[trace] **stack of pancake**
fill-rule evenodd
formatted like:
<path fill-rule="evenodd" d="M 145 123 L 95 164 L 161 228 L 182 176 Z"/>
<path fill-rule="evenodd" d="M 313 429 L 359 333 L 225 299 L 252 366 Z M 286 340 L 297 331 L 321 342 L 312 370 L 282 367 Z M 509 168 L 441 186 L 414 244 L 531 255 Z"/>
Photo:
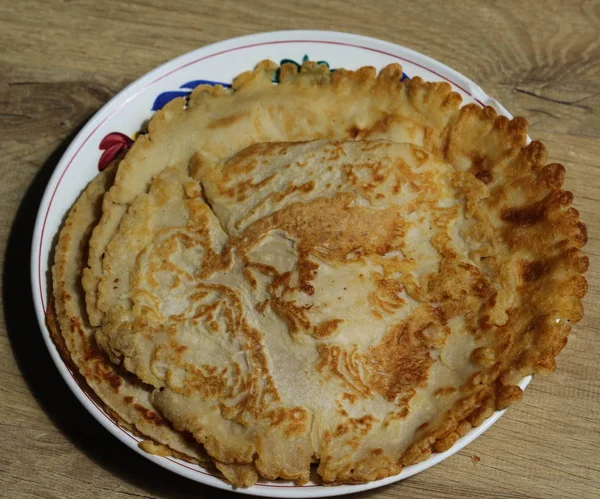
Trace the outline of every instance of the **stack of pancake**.
<path fill-rule="evenodd" d="M 250 486 L 260 478 L 307 482 L 313 465 L 324 484 L 364 482 L 399 473 L 402 467 L 447 449 L 474 426 L 522 397 L 518 382 L 528 374 L 551 372 L 572 324 L 581 319 L 587 261 L 580 249 L 587 239 L 569 193 L 561 190 L 565 168 L 546 162 L 546 151 L 540 142 L 527 143 L 527 122 L 520 118 L 509 120 L 488 107 L 464 106 L 448 84 L 403 79 L 400 65 L 344 71 L 308 62 L 301 67 L 264 62 L 235 79 L 231 89 L 201 85 L 186 99 L 176 98 L 156 114 L 123 159 L 96 176 L 72 208 L 58 238 L 53 269 L 54 335 L 59 346 L 119 424 L 144 437 L 143 449 L 159 455 L 172 455 L 206 465 L 211 462 L 236 486 Z M 271 83 L 278 69 L 281 83 Z"/>

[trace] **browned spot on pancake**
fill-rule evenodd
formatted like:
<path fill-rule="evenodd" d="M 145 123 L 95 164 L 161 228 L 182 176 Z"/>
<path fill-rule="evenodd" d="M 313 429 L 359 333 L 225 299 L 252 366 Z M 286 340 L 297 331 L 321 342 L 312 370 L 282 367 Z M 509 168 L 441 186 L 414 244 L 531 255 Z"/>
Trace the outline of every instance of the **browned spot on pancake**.
<path fill-rule="evenodd" d="M 355 139 L 360 135 L 361 131 L 361 129 L 360 128 L 356 126 L 352 126 L 347 130 L 347 134 L 350 138 Z"/>
<path fill-rule="evenodd" d="M 472 165 L 469 171 L 478 179 L 485 184 L 489 184 L 493 180 L 492 171 L 493 165 L 487 157 L 482 155 L 473 153 L 470 158 Z"/>
<path fill-rule="evenodd" d="M 349 425 L 342 424 L 338 424 L 333 435 L 333 436 L 338 437 L 342 436 L 350 431 Z"/>
<path fill-rule="evenodd" d="M 239 112 L 215 120 L 208 124 L 207 127 L 209 129 L 222 128 L 229 127 L 242 120 L 250 116 L 250 114 L 247 110 L 243 112 Z"/>
<path fill-rule="evenodd" d="M 385 427 L 389 426 L 392 422 L 401 420 L 407 417 L 409 413 L 409 409 L 406 405 L 399 410 L 391 413 L 387 415 L 383 423 L 384 428 Z M 400 403 L 407 403 L 407 399 L 401 399 Z"/>
<path fill-rule="evenodd" d="M 221 195 L 227 197 L 234 198 L 239 202 L 245 201 L 252 192 L 260 189 L 268 184 L 277 177 L 277 173 L 274 173 L 261 180 L 256 182 L 252 178 L 240 182 L 228 188 L 227 188 L 219 184 L 219 190 Z"/>
<path fill-rule="evenodd" d="M 549 272 L 551 267 L 548 261 L 539 260 L 538 261 L 528 262 L 523 262 L 522 267 L 521 274 L 522 278 L 525 282 L 529 282 L 534 281 L 538 279 L 543 275 Z"/>
<path fill-rule="evenodd" d="M 379 119 L 364 133 L 363 132 L 363 137 L 368 137 L 374 135 L 383 133 L 388 132 L 391 127 L 396 121 L 396 116 L 386 113 Z"/>
<path fill-rule="evenodd" d="M 439 388 L 434 392 L 434 396 L 437 397 L 451 395 L 456 392 L 456 388 L 452 386 L 447 386 L 449 387 L 443 387 Z"/>
<path fill-rule="evenodd" d="M 260 314 L 264 314 L 269 303 L 269 299 L 266 299 L 256 305 L 256 309 Z"/>
<path fill-rule="evenodd" d="M 375 253 L 383 255 L 391 249 L 403 237 L 405 226 L 404 220 L 394 208 L 377 210 L 358 206 L 349 206 L 356 197 L 352 192 L 336 193 L 332 198 L 319 198 L 310 202 L 290 205 L 254 223 L 245 230 L 243 241 L 244 249 L 256 246 L 263 234 L 275 229 L 281 229 L 300 242 L 300 252 L 307 252 L 323 245 L 323 241 L 328 243 L 326 257 L 344 261 L 347 254 L 357 252 L 360 256 Z M 375 215 L 378 223 L 372 224 Z"/>
<path fill-rule="evenodd" d="M 169 426 L 168 422 L 156 412 L 152 411 L 145 407 L 138 404 L 134 404 L 134 407 L 139 414 L 145 419 L 151 423 L 157 426 Z"/>
<path fill-rule="evenodd" d="M 307 255 L 303 252 L 299 258 L 297 263 L 299 278 L 299 284 L 298 288 L 306 293 L 310 295 L 314 294 L 314 288 L 310 282 L 317 276 L 319 265 L 313 261 L 309 260 Z"/>
<path fill-rule="evenodd" d="M 345 444 L 350 447 L 354 451 L 358 450 L 360 447 L 362 439 L 361 439 L 360 435 L 356 435 L 346 440 Z"/>
<path fill-rule="evenodd" d="M 380 187 L 389 179 L 395 175 L 397 182 L 403 183 L 402 172 L 391 163 L 384 159 L 370 159 L 356 163 L 350 162 L 343 164 L 342 168 L 347 182 L 354 187 L 358 189 L 363 197 L 370 200 L 380 198 L 379 194 L 385 196 L 382 192 L 374 192 Z M 376 148 L 382 148 L 389 143 L 376 143 Z M 363 151 L 375 148 L 374 146 L 362 146 Z"/>
<path fill-rule="evenodd" d="M 292 437 L 296 435 L 300 435 L 306 432 L 309 419 L 307 410 L 302 407 L 295 407 L 291 408 L 279 408 L 270 410 L 263 415 L 265 419 L 269 420 L 270 426 L 274 428 L 284 426 L 284 434 L 288 437 Z"/>
<path fill-rule="evenodd" d="M 351 390 L 361 396 L 367 396 L 372 394 L 371 390 L 364 380 L 359 367 L 361 359 L 355 347 L 350 352 L 336 345 L 319 344 L 317 348 L 319 353 L 319 362 L 316 367 L 321 373 L 333 375 L 342 381 Z M 343 408 L 338 402 L 338 412 L 345 413 Z"/>
<path fill-rule="evenodd" d="M 81 321 L 78 317 L 73 316 L 69 317 L 70 328 L 79 335 L 81 340 L 81 347 L 83 360 L 93 366 L 95 362 L 104 362 L 105 358 L 104 353 L 90 344 L 90 342 L 86 334 L 81 325 Z"/>
<path fill-rule="evenodd" d="M 423 149 L 419 147 L 416 147 L 412 144 L 410 144 L 411 150 L 414 157 L 416 161 L 418 167 L 422 165 L 423 163 L 429 159 L 429 153 Z"/>
<path fill-rule="evenodd" d="M 345 400 L 346 400 L 352 404 L 356 403 L 358 401 L 358 397 L 355 394 L 347 392 L 344 392 L 342 395 L 342 399 Z"/>
<path fill-rule="evenodd" d="M 380 421 L 369 413 L 359 418 L 349 418 L 349 423 L 354 430 L 359 432 L 361 435 L 365 435 L 370 432 L 376 422 Z"/>
<path fill-rule="evenodd" d="M 394 401 L 399 394 L 411 396 L 415 393 L 414 388 L 424 386 L 428 378 L 429 369 L 433 362 L 426 347 L 411 334 L 406 323 L 401 323 L 389 331 L 378 345 L 370 347 L 366 352 L 364 366 L 369 370 L 369 386 L 379 393 L 389 401 Z"/>
<path fill-rule="evenodd" d="M 485 184 L 489 184 L 493 179 L 491 171 L 477 171 L 479 172 L 475 173 L 475 177 L 483 183 Z"/>
<path fill-rule="evenodd" d="M 203 365 L 198 367 L 189 363 L 185 365 L 187 373 L 186 382 L 183 392 L 189 395 L 199 392 L 205 398 L 214 398 L 224 393 L 228 385 L 228 374 L 230 370 L 227 366 L 219 369 L 212 365 Z"/>
<path fill-rule="evenodd" d="M 502 215 L 502 219 L 505 221 L 521 227 L 529 227 L 541 221 L 544 216 L 545 205 L 543 201 L 522 207 L 505 209 Z"/>
<path fill-rule="evenodd" d="M 428 276 L 426 290 L 416 290 L 407 286 L 407 293 L 416 299 L 424 299 L 431 302 L 440 302 L 439 309 L 446 319 L 462 314 L 479 307 L 482 301 L 493 294 L 491 286 L 485 275 L 476 267 L 468 263 L 461 262 L 450 252 L 442 248 L 442 252 L 448 255 L 443 258 L 440 267 L 440 271 Z"/>
<path fill-rule="evenodd" d="M 253 289 L 257 289 L 258 284 L 252 272 L 251 267 L 244 267 L 243 272 L 244 277 L 248 282 Z"/>
<path fill-rule="evenodd" d="M 280 203 L 286 198 L 296 193 L 307 194 L 313 190 L 316 184 L 314 180 L 311 180 L 299 185 L 291 184 L 282 191 L 278 192 L 273 192 L 261 199 L 243 216 L 239 218 L 235 225 L 239 229 L 245 223 L 250 220 L 265 207 L 267 206 L 273 201 Z M 268 178 L 274 178 L 274 174 Z"/>
<path fill-rule="evenodd" d="M 188 346 L 176 344 L 172 346 L 172 351 L 173 351 L 178 355 L 180 355 L 184 353 L 188 348 Z"/>
<path fill-rule="evenodd" d="M 474 350 L 471 355 L 471 360 L 475 363 L 482 366 L 486 367 L 490 367 L 494 365 L 496 361 L 496 356 L 492 348 L 486 347 L 479 347 Z"/>
<path fill-rule="evenodd" d="M 314 180 L 311 180 L 299 185 L 292 184 L 287 187 L 284 191 L 280 192 L 274 194 L 274 198 L 277 202 L 281 202 L 282 200 L 296 192 L 307 193 L 311 192 L 314 188 L 316 184 Z"/>
<path fill-rule="evenodd" d="M 124 382 L 122 377 L 117 374 L 114 370 L 113 366 L 108 361 L 104 360 L 105 361 L 100 360 L 95 363 L 95 370 L 97 375 L 107 381 L 110 386 L 114 391 L 118 393 L 120 389 Z"/>
<path fill-rule="evenodd" d="M 129 405 L 133 403 L 134 399 L 132 396 L 127 396 L 125 397 L 124 398 L 124 402 Z"/>
<path fill-rule="evenodd" d="M 251 224 L 238 239 L 230 239 L 231 246 L 236 248 L 244 259 L 246 265 L 257 269 L 273 278 L 268 288 L 273 310 L 286 319 L 293 335 L 301 330 L 318 337 L 333 332 L 333 322 L 324 327 L 313 328 L 306 313 L 310 306 L 297 305 L 294 300 L 287 300 L 285 295 L 295 288 L 309 295 L 314 294 L 313 282 L 319 267 L 312 255 L 327 261 L 346 262 L 348 253 L 354 255 L 356 261 L 373 254 L 384 256 L 403 239 L 406 224 L 396 208 L 376 209 L 350 205 L 357 195 L 345 192 L 336 194 L 330 198 L 320 198 L 304 203 L 294 203 Z M 297 262 L 298 284 L 292 288 L 290 273 L 280 274 L 275 268 L 254 263 L 249 260 L 248 254 L 262 239 L 264 235 L 275 229 L 281 230 L 298 242 L 297 248 L 298 258 Z M 387 304 L 391 299 L 399 304 L 399 297 L 384 298 Z M 377 224 L 372 223 L 373 216 L 377 218 Z"/>
<path fill-rule="evenodd" d="M 369 294 L 368 301 L 372 308 L 372 312 L 378 319 L 382 318 L 382 313 L 389 314 L 393 314 L 407 303 L 400 295 L 404 288 L 404 286 L 400 279 L 386 278 L 381 274 L 377 272 L 372 272 L 371 277 L 375 285 L 375 290 Z"/>
<path fill-rule="evenodd" d="M 327 338 L 331 336 L 335 333 L 339 325 L 344 321 L 341 319 L 333 319 L 324 322 L 314 327 L 312 333 L 316 338 Z"/>
<path fill-rule="evenodd" d="M 306 431 L 306 427 L 308 420 L 308 414 L 306 410 L 299 407 L 297 407 L 290 410 L 289 414 L 289 418 L 290 422 L 287 427 L 285 431 L 286 436 L 290 437 L 296 435 L 302 434 Z"/>

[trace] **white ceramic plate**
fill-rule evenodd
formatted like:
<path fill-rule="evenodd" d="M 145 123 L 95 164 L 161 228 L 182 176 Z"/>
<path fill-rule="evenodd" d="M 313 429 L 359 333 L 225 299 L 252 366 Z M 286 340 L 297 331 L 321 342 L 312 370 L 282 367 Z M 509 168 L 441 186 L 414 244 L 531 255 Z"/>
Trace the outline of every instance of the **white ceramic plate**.
<path fill-rule="evenodd" d="M 59 229 L 63 218 L 86 185 L 98 172 L 100 167 L 128 145 L 145 120 L 172 98 L 187 94 L 199 83 L 231 83 L 233 76 L 251 69 L 261 60 L 270 59 L 278 63 L 284 60 L 300 63 L 306 59 L 326 61 L 331 68 L 343 67 L 351 70 L 368 64 L 379 69 L 390 63 L 400 62 L 407 77 L 421 76 L 424 80 L 449 82 L 462 97 L 464 103 L 474 102 L 491 106 L 504 115 L 512 117 L 504 108 L 470 80 L 441 63 L 404 47 L 375 39 L 350 34 L 321 31 L 285 31 L 253 35 L 224 41 L 192 51 L 153 70 L 121 91 L 92 118 L 72 142 L 54 171 L 41 202 L 34 233 L 31 262 L 31 276 L 35 308 L 44 339 L 59 371 L 75 395 L 92 415 L 119 440 L 148 459 L 178 474 L 202 483 L 247 494 L 274 497 L 322 497 L 348 494 L 386 485 L 409 477 L 438 463 L 467 445 L 499 419 L 504 411 L 498 411 L 480 426 L 472 430 L 446 452 L 434 454 L 426 461 L 407 467 L 398 475 L 377 481 L 359 485 L 326 487 L 313 483 L 301 487 L 289 482 L 260 482 L 248 489 L 234 489 L 219 478 L 200 467 L 171 457 L 157 457 L 141 451 L 137 445 L 140 439 L 118 426 L 90 395 L 88 388 L 80 386 L 61 358 L 51 338 L 44 319 L 48 301 L 50 258 L 53 240 Z M 520 385 L 523 389 L 531 379 L 526 377 Z"/>

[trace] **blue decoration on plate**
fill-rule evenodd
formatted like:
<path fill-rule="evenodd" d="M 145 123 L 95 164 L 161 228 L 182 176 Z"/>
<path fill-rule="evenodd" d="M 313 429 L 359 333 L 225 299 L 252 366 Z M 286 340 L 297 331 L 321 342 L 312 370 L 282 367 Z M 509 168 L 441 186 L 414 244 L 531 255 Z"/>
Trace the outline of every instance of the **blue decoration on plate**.
<path fill-rule="evenodd" d="M 188 96 L 197 86 L 205 84 L 213 86 L 220 85 L 226 88 L 230 88 L 232 85 L 227 83 L 209 80 L 194 80 L 184 84 L 179 87 L 181 90 L 163 92 L 157 96 L 152 106 L 152 111 L 157 111 L 161 109 L 169 102 L 176 98 Z"/>

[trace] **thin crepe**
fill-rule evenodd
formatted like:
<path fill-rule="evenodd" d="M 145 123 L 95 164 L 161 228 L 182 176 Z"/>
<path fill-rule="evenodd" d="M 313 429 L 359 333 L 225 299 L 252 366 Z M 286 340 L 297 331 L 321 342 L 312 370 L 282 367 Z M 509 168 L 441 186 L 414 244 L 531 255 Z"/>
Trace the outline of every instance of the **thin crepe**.
<path fill-rule="evenodd" d="M 54 338 L 65 360 L 75 367 L 117 423 L 150 440 L 142 442 L 143 448 L 153 454 L 171 455 L 199 463 L 208 463 L 212 462 L 198 443 L 183 433 L 175 431 L 170 423 L 156 410 L 151 401 L 151 387 L 144 384 L 121 367 L 111 363 L 104 352 L 98 348 L 94 336 L 94 328 L 88 323 L 81 280 L 81 270 L 85 264 L 89 239 L 93 228 L 100 218 L 101 199 L 113 183 L 117 164 L 113 164 L 102 173 L 93 179 L 72 208 L 61 231 L 55 252 L 55 262 L 52 270 L 53 280 L 53 298 L 48 317 L 48 322 Z M 256 481 L 256 473 L 249 467 L 225 465 L 221 463 L 215 463 L 229 481 L 240 486 L 247 486 Z"/>

